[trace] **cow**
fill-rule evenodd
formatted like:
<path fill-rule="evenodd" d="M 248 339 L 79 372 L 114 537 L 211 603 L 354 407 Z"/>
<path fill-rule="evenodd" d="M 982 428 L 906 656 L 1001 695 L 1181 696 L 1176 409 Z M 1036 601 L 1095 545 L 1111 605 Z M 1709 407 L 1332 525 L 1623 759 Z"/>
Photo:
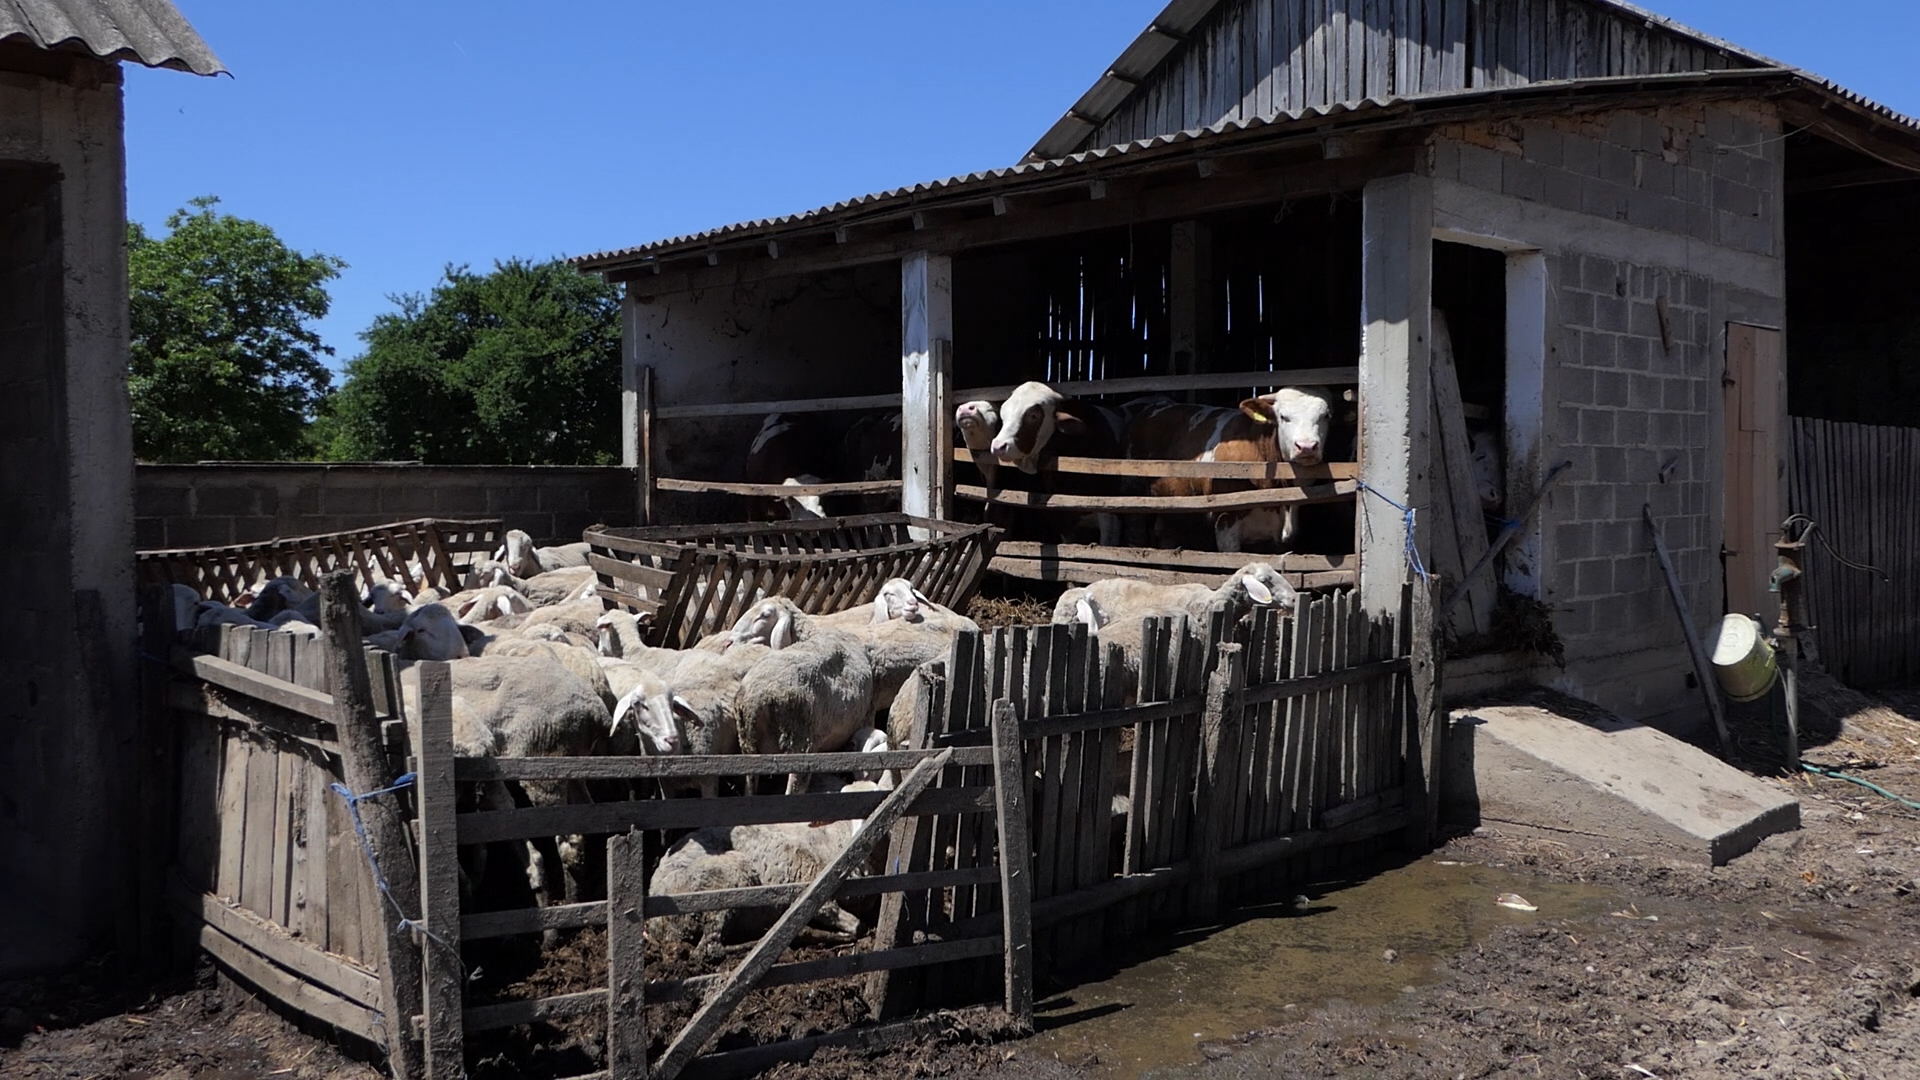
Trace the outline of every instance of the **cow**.
<path fill-rule="evenodd" d="M 822 477 L 832 473 L 832 455 L 823 452 L 824 444 L 812 424 L 800 416 L 774 412 L 765 418 L 749 449 L 744 470 L 746 483 L 796 485 L 823 483 Z M 818 495 L 804 495 L 756 500 L 760 517 L 775 520 L 786 518 L 801 520 L 825 517 L 826 512 Z"/>
<path fill-rule="evenodd" d="M 1242 401 L 1237 409 L 1161 402 L 1139 409 L 1128 431 L 1127 456 L 1138 459 L 1210 462 L 1285 462 L 1305 467 L 1322 463 L 1335 404 L 1333 394 L 1322 387 L 1287 387 Z M 1215 547 L 1221 552 L 1242 552 L 1252 545 L 1284 545 L 1293 539 L 1297 526 L 1295 505 L 1214 512 L 1209 516 Z M 1270 480 L 1223 480 L 1164 477 L 1153 482 L 1150 492 L 1156 496 L 1201 496 L 1277 486 Z M 1164 543 L 1175 538 L 1180 524 L 1163 516 L 1155 522 L 1156 541 Z"/>
<path fill-rule="evenodd" d="M 899 410 L 864 413 L 848 427 L 841 444 L 839 476 L 854 481 L 900 480 L 902 474 L 902 419 Z M 849 503 L 848 512 L 880 513 L 897 507 L 897 497 L 882 495 L 864 495 L 842 500 Z"/>
<path fill-rule="evenodd" d="M 1065 397 L 1043 382 L 1031 381 L 1019 385 L 999 408 L 1000 426 L 989 445 L 993 457 L 1002 470 L 1010 468 L 1033 478 L 1033 487 L 1043 493 L 1106 496 L 1120 494 L 1120 486 L 1112 478 L 1041 472 L 1043 466 L 1060 457 L 1123 458 L 1128 418 L 1121 411 L 1089 403 L 1069 403 Z M 1101 544 L 1117 544 L 1120 540 L 1120 519 L 1112 513 L 1076 514 L 1061 524 L 1064 535 L 1086 528 L 1088 516 Z"/>

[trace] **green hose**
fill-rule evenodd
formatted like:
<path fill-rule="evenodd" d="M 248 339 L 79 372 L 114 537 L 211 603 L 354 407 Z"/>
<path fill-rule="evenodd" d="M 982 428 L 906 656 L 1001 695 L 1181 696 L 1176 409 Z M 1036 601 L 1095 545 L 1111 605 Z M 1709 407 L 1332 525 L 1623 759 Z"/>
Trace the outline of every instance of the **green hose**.
<path fill-rule="evenodd" d="M 1850 782 L 1867 788 L 1887 798 L 1919 811 L 1920 803 L 1899 796 L 1878 785 L 1864 779 L 1836 771 L 1804 763 L 1800 765 L 1805 771 L 1826 777 Z"/>

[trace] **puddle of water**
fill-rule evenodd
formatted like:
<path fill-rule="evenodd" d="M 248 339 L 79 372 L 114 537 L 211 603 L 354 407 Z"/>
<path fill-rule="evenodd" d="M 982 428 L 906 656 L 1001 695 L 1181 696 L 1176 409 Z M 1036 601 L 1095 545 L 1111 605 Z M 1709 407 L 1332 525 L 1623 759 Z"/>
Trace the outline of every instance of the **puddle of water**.
<path fill-rule="evenodd" d="M 1429 981 L 1435 962 L 1480 940 L 1498 926 L 1601 916 L 1621 905 L 1616 894 L 1599 887 L 1554 883 L 1480 865 L 1449 865 L 1432 858 L 1381 872 L 1365 880 L 1326 891 L 1308 888 L 1309 903 L 1296 910 L 1265 909 L 1244 920 L 1143 957 L 1106 978 L 1083 984 L 1038 1003 L 1039 1033 L 1029 1043 L 1034 1053 L 1078 1063 L 1096 1055 L 1104 1074 L 1127 1080 L 1199 1061 L 1198 1045 L 1281 1022 L 1305 1010 L 1337 998 L 1363 1005 L 1389 1002 L 1407 987 Z M 1494 898 L 1504 892 L 1518 892 L 1539 909 L 1530 913 L 1495 905 Z M 1389 948 L 1398 954 L 1392 963 L 1383 958 Z"/>

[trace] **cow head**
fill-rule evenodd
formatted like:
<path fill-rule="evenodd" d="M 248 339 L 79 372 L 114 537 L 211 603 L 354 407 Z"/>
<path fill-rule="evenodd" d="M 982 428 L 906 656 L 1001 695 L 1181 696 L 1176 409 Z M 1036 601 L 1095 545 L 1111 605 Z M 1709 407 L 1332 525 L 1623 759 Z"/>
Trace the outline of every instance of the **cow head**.
<path fill-rule="evenodd" d="M 1000 414 L 993 404 L 987 401 L 970 401 L 957 406 L 955 414 L 955 423 L 961 434 L 964 446 L 976 454 L 989 452 L 994 438 L 1000 428 Z"/>
<path fill-rule="evenodd" d="M 1037 473 L 1040 456 L 1056 433 L 1078 435 L 1086 430 L 1085 421 L 1064 407 L 1066 398 L 1042 382 L 1030 381 L 1016 388 L 1000 408 L 1001 426 L 991 445 L 991 452 L 1000 464 L 1013 466 L 1028 474 Z"/>
<path fill-rule="evenodd" d="M 1322 460 L 1331 419 L 1333 398 L 1330 392 L 1320 387 L 1284 387 L 1272 393 L 1244 400 L 1239 407 L 1245 414 L 1262 425 L 1270 425 L 1277 445 L 1279 460 L 1306 465 L 1319 464 Z"/>

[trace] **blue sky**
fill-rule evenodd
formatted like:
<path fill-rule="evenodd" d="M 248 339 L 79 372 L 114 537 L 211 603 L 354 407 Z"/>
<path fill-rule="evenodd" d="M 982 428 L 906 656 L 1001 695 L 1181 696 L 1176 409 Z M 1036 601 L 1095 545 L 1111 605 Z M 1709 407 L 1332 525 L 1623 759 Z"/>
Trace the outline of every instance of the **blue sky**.
<path fill-rule="evenodd" d="M 428 290 L 447 263 L 489 267 L 495 259 L 578 254 L 826 204 L 852 195 L 1014 162 L 1163 6 L 1163 0 L 1030 0 L 663 3 L 658 0 L 567 0 L 542 5 L 428 0 L 294 4 L 257 0 L 175 0 L 235 75 L 207 78 L 127 68 L 128 214 L 151 227 L 195 195 L 217 194 L 227 211 L 267 222 L 295 247 L 332 253 L 349 262 L 321 331 L 341 362 L 359 353 L 358 334 L 396 293 Z M 1912 43 L 1920 38 L 1920 3 L 1895 0 L 1645 0 L 1660 13 L 1833 79 L 1905 112 L 1920 113 Z"/>

